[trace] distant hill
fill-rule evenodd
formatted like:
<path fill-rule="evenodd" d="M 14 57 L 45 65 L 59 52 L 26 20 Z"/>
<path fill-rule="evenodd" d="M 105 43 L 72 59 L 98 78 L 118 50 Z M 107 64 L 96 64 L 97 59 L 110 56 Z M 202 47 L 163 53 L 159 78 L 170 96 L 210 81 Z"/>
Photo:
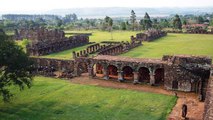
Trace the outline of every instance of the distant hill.
<path fill-rule="evenodd" d="M 115 7 L 111 7 L 107 8 L 81 8 L 63 9 L 58 9 L 47 11 L 50 15 L 51 14 L 63 15 L 71 13 L 75 13 L 80 17 L 86 18 L 86 17 L 90 18 L 103 17 L 107 15 L 109 16 L 116 17 L 126 17 L 130 15 L 130 11 L 133 10 L 135 11 L 137 16 L 144 16 L 145 12 L 147 12 L 152 16 L 168 16 L 172 14 L 183 14 L 181 15 L 190 14 L 198 14 L 209 13 L 213 13 L 213 7 L 203 8 L 133 8 Z"/>
<path fill-rule="evenodd" d="M 183 14 L 181 15 L 189 14 L 193 14 L 197 15 L 205 13 L 213 13 L 213 7 L 195 8 L 135 8 L 117 7 L 104 7 L 102 8 L 80 8 L 62 9 L 55 9 L 47 11 L 22 11 L 6 12 L 3 13 L 1 11 L 0 14 L 5 14 L 9 13 L 18 14 L 51 14 L 64 16 L 66 14 L 75 13 L 78 15 L 79 19 L 80 17 L 85 18 L 102 18 L 106 16 L 107 15 L 113 17 L 129 17 L 131 9 L 135 11 L 137 16 L 140 17 L 144 16 L 144 13 L 147 12 L 152 16 L 150 17 L 154 17 L 158 16 L 159 17 L 164 16 L 168 16 L 172 14 Z"/>

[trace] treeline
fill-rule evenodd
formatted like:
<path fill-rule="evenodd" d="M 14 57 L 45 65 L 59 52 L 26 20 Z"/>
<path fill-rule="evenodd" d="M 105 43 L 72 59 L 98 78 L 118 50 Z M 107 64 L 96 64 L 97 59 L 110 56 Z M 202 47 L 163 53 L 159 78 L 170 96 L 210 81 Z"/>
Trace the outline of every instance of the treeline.
<path fill-rule="evenodd" d="M 75 13 L 66 15 L 64 17 L 55 15 L 21 15 L 9 14 L 1 16 L 4 20 L 0 21 L 0 27 L 4 27 L 4 29 L 9 30 L 17 29 L 22 28 L 43 27 L 50 28 L 50 29 L 54 28 L 66 30 L 89 30 L 93 29 L 109 31 L 116 30 L 147 30 L 152 28 L 159 29 L 163 29 L 167 28 L 172 29 L 182 29 L 182 25 L 199 24 L 205 24 L 211 26 L 213 26 L 213 14 L 205 14 L 197 16 L 195 15 L 171 15 L 167 17 L 152 17 L 147 13 L 142 17 L 138 17 L 136 13 L 132 10 L 129 17 L 123 18 L 112 18 L 109 16 L 107 16 L 103 19 L 85 19 L 81 18 L 79 19 L 77 15 Z"/>

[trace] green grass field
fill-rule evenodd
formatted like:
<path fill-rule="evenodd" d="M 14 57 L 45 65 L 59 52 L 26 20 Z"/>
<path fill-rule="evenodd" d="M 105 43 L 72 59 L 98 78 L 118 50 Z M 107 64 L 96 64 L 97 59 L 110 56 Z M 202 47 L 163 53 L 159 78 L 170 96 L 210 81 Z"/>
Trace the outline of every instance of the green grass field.
<path fill-rule="evenodd" d="M 83 50 L 87 48 L 87 46 L 91 45 L 90 43 L 89 45 L 85 45 L 80 47 L 78 47 L 71 49 L 56 53 L 50 54 L 51 55 L 40 56 L 43 58 L 47 58 L 62 59 L 69 59 L 67 60 L 72 59 L 73 59 L 72 53 L 74 52 L 72 51 L 78 51 Z"/>
<path fill-rule="evenodd" d="M 177 99 L 173 96 L 170 96 L 157 94 L 141 92 L 126 90 L 107 88 L 93 86 L 73 84 L 68 81 L 57 79 L 41 77 L 36 77 L 34 81 L 34 86 L 30 89 L 26 89 L 20 93 L 18 89 L 13 88 L 14 96 L 10 103 L 4 103 L 0 100 L 0 119 L 5 120 L 70 120 L 133 120 L 165 120 L 167 116 L 175 104 Z"/>
<path fill-rule="evenodd" d="M 152 42 L 146 42 L 142 43 L 145 45 L 136 48 L 126 53 L 121 55 L 122 56 L 134 57 L 141 58 L 162 58 L 163 55 L 185 54 L 194 55 L 205 55 L 209 56 L 213 58 L 213 35 L 207 35 L 189 34 L 168 34 L 168 36 L 161 38 Z"/>
<path fill-rule="evenodd" d="M 133 35 L 135 36 L 138 32 L 134 31 L 114 31 L 112 32 L 113 40 L 111 38 L 111 32 L 103 31 L 66 31 L 66 33 L 71 33 L 69 32 L 78 33 L 92 33 L 92 36 L 90 36 L 90 42 L 94 42 L 109 41 L 130 41 L 130 36 Z"/>
<path fill-rule="evenodd" d="M 162 58 L 163 55 L 185 54 L 198 55 L 204 55 L 211 56 L 213 59 L 213 35 L 208 35 L 188 34 L 168 34 L 168 36 L 159 39 L 152 42 L 143 42 L 143 46 L 138 47 L 124 54 L 123 54 L 119 56 L 124 56 L 142 58 Z M 134 35 L 138 32 L 124 31 L 115 31 L 113 32 L 113 36 L 114 40 L 111 40 L 111 35 L 109 32 L 95 31 L 91 37 L 90 35 L 90 41 L 93 42 L 100 42 L 105 40 L 110 41 L 129 41 L 131 35 Z M 79 47 L 72 49 L 49 55 L 42 57 L 61 59 L 72 59 L 72 51 L 78 51 L 82 50 L 86 48 L 86 46 L 82 46 L 84 47 Z"/>

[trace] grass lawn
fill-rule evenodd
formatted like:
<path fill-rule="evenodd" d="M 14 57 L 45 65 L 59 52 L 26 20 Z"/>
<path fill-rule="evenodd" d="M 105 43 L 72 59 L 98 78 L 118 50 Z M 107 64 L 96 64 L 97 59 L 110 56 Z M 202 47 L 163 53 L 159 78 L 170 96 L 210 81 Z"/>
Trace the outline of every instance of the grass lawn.
<path fill-rule="evenodd" d="M 145 45 L 136 48 L 126 53 L 121 55 L 122 56 L 134 57 L 141 58 L 162 58 L 162 56 L 167 54 L 171 55 L 178 54 L 183 54 L 200 55 L 204 55 L 211 56 L 213 59 L 213 35 L 209 35 L 189 34 L 168 34 L 168 36 L 164 37 L 152 42 L 146 42 L 142 43 Z"/>
<path fill-rule="evenodd" d="M 114 31 L 112 32 L 113 40 L 111 38 L 111 32 L 103 31 L 99 31 L 95 30 L 97 31 L 66 31 L 66 33 L 72 33 L 70 32 L 77 33 L 92 33 L 92 36 L 90 36 L 90 42 L 94 42 L 109 41 L 130 41 L 130 38 L 133 34 L 134 36 L 138 33 L 140 32 L 138 31 Z"/>
<path fill-rule="evenodd" d="M 64 80 L 50 78 L 40 77 L 36 77 L 34 82 L 34 86 L 30 89 L 26 89 L 20 93 L 17 88 L 12 90 L 15 94 L 13 98 L 10 103 L 4 103 L 0 100 L 0 119 L 9 120 L 62 120 L 131 120 L 165 120 L 167 116 L 176 102 L 176 98 L 173 96 L 162 95 L 135 91 L 114 89 L 110 88 L 105 88 L 93 86 L 74 84 Z"/>
<path fill-rule="evenodd" d="M 85 46 L 78 47 L 71 49 L 59 52 L 50 54 L 51 55 L 39 56 L 43 58 L 48 58 L 61 59 L 65 59 L 70 60 L 68 59 L 73 59 L 72 52 L 73 54 L 73 51 L 79 52 L 78 51 L 86 49 L 89 45 L 91 45 L 93 44 L 89 44 L 87 45 L 83 45 Z"/>

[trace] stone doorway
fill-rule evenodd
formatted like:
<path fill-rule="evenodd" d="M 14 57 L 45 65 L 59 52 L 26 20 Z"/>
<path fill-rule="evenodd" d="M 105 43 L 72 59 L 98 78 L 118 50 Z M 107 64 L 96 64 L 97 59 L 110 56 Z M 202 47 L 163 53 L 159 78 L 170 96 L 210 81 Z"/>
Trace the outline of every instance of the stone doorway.
<path fill-rule="evenodd" d="M 173 90 L 177 90 L 178 88 L 178 81 L 176 80 L 175 79 L 172 83 L 172 88 Z"/>
<path fill-rule="evenodd" d="M 93 71 L 95 74 L 95 76 L 103 78 L 102 77 L 104 76 L 103 71 L 103 66 L 100 64 L 98 63 L 94 65 L 93 68 L 94 71 Z"/>
<path fill-rule="evenodd" d="M 164 69 L 163 68 L 159 68 L 155 70 L 155 84 L 163 84 L 164 82 Z"/>
<path fill-rule="evenodd" d="M 108 69 L 108 72 L 109 78 L 114 79 L 118 79 L 118 71 L 117 67 L 113 65 L 109 65 L 107 69 Z"/>
<path fill-rule="evenodd" d="M 139 72 L 139 82 L 144 82 L 149 83 L 150 81 L 150 73 L 149 69 L 145 67 L 141 67 L 138 72 Z"/>
<path fill-rule="evenodd" d="M 131 67 L 127 66 L 123 67 L 123 71 L 122 69 L 123 73 L 124 79 L 127 80 L 133 81 L 134 79 L 133 69 Z"/>

